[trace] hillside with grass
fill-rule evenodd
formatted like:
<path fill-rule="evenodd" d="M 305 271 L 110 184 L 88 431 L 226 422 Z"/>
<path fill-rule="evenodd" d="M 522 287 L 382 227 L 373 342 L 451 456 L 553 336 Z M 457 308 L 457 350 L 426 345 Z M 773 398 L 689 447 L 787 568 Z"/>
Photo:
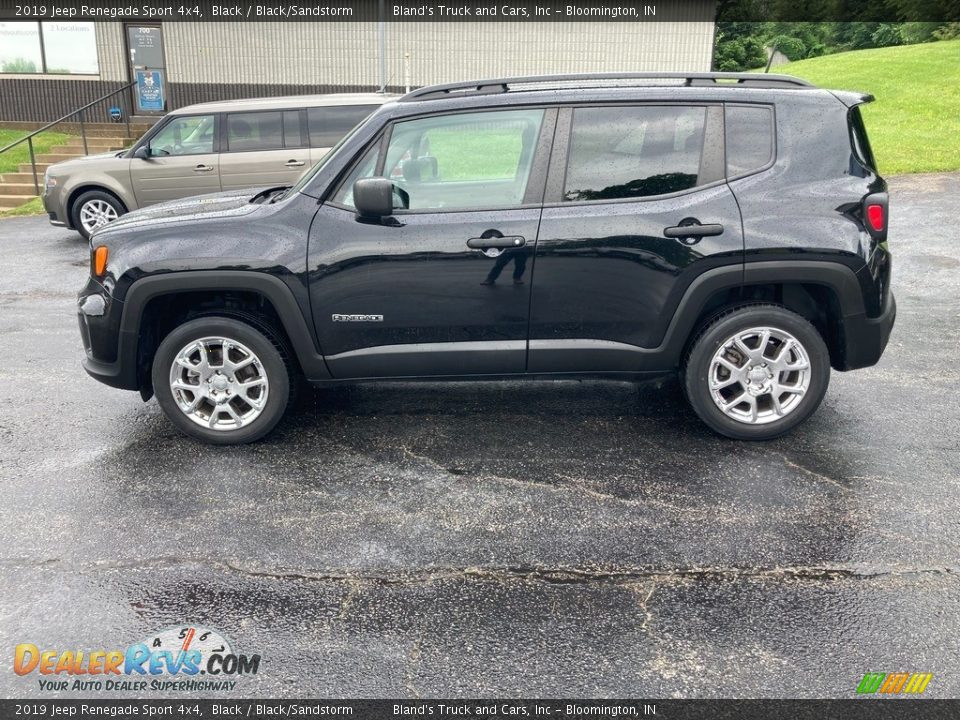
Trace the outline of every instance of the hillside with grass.
<path fill-rule="evenodd" d="M 772 68 L 771 72 L 795 75 L 824 88 L 866 91 L 876 96 L 876 101 L 863 107 L 863 114 L 881 175 L 960 170 L 960 39 L 930 43 L 846 52 L 798 61 Z"/>

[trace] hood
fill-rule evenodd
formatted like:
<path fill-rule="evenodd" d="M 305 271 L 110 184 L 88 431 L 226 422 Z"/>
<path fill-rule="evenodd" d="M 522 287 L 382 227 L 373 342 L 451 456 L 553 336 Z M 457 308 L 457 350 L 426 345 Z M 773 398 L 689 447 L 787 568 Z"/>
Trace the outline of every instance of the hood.
<path fill-rule="evenodd" d="M 193 223 L 198 221 L 239 217 L 253 213 L 261 206 L 258 200 L 281 188 L 275 186 L 266 188 L 247 188 L 192 197 L 158 204 L 130 212 L 100 229 L 94 233 L 98 236 L 110 234 L 117 231 L 126 231 L 147 225 L 154 227 L 166 224 Z"/>
<path fill-rule="evenodd" d="M 103 152 L 70 159 L 52 165 L 51 169 L 55 170 L 65 167 L 69 167 L 91 162 L 116 159 L 126 153 L 128 149 L 123 150 L 118 150 Z"/>

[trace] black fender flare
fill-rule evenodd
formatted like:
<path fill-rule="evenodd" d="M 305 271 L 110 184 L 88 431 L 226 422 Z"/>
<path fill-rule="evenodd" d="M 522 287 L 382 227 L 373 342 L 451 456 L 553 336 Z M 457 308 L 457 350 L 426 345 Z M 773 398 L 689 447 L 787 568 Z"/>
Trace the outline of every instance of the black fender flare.
<path fill-rule="evenodd" d="M 681 300 L 668 327 L 661 345 L 656 349 L 678 359 L 711 296 L 718 292 L 752 285 L 780 283 L 818 285 L 826 287 L 835 293 L 844 317 L 865 315 L 865 307 L 861 287 L 854 270 L 842 262 L 824 260 L 792 261 L 762 261 L 711 269 L 698 276 L 690 285 Z"/>
<path fill-rule="evenodd" d="M 142 316 L 147 303 L 158 297 L 185 292 L 200 291 L 233 290 L 260 294 L 270 302 L 276 311 L 306 377 L 312 379 L 327 379 L 331 377 L 303 311 L 289 286 L 277 277 L 255 270 L 212 270 L 173 272 L 145 277 L 135 281 L 130 287 L 123 299 L 123 310 L 120 323 L 121 357 L 124 364 L 131 368 L 136 366 Z"/>

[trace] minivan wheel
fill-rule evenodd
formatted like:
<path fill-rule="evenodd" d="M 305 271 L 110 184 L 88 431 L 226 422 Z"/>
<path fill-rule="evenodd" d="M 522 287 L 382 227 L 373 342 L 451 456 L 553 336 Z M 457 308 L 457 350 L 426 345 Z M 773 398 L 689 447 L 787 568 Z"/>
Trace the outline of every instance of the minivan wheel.
<path fill-rule="evenodd" d="M 226 445 L 249 443 L 261 438 L 273 429 L 283 416 L 291 395 L 291 371 L 277 343 L 249 324 L 229 317 L 209 316 L 188 321 L 175 329 L 160 344 L 153 361 L 152 382 L 159 404 L 169 419 L 183 432 L 208 443 Z"/>
<path fill-rule="evenodd" d="M 828 349 L 816 328 L 804 318 L 780 306 L 756 304 L 732 309 L 718 316 L 702 330 L 692 344 L 683 366 L 681 380 L 686 396 L 699 417 L 716 432 L 734 439 L 761 440 L 777 437 L 799 425 L 817 409 L 823 398 L 829 382 L 830 362 Z"/>
<path fill-rule="evenodd" d="M 115 220 L 128 211 L 117 198 L 108 192 L 97 190 L 91 190 L 80 195 L 73 204 L 71 211 L 73 227 L 87 240 L 94 230 Z"/>

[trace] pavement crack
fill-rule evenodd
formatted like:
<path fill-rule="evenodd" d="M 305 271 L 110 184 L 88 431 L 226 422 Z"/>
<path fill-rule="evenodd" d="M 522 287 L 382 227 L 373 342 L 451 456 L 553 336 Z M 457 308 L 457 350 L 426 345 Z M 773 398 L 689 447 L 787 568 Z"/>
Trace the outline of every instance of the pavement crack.
<path fill-rule="evenodd" d="M 447 567 L 377 572 L 339 572 L 257 567 L 234 560 L 199 557 L 161 557 L 157 558 L 77 563 L 68 558 L 50 558 L 38 560 L 19 558 L 0 559 L 0 567 L 16 569 L 35 568 L 87 573 L 102 570 L 151 570 L 199 565 L 252 578 L 291 581 L 346 583 L 350 588 L 341 604 L 339 613 L 341 617 L 349 610 L 363 585 L 408 586 L 444 581 L 538 582 L 545 584 L 607 584 L 632 586 L 638 583 L 655 582 L 643 603 L 648 601 L 658 587 L 683 581 L 772 580 L 812 581 L 932 575 L 954 576 L 960 574 L 960 566 L 899 567 L 895 566 L 860 567 L 836 565 L 768 567 L 711 566 L 682 568 L 640 569 L 516 566 L 485 566 Z"/>
<path fill-rule="evenodd" d="M 791 468 L 795 469 L 808 476 L 818 480 L 832 485 L 838 488 L 844 492 L 849 492 L 850 488 L 827 476 L 812 470 L 791 460 L 785 453 L 775 453 L 780 456 L 786 465 Z"/>

